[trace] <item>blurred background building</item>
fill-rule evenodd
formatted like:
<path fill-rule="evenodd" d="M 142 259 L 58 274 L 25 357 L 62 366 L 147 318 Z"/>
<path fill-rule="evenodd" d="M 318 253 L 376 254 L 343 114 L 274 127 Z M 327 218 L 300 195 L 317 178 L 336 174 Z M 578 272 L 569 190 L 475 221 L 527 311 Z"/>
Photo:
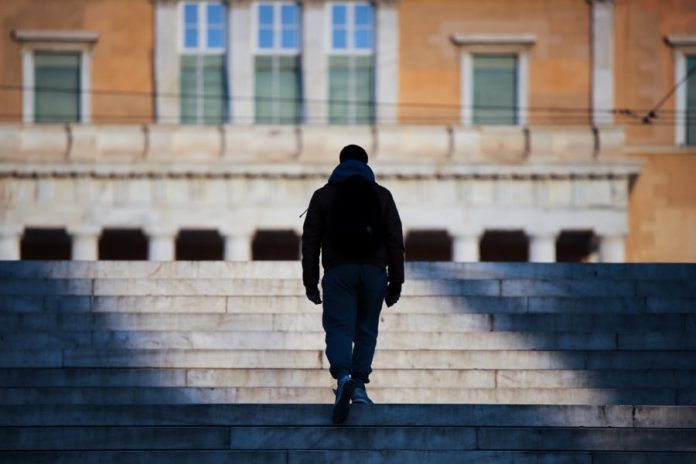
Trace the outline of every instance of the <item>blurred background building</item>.
<path fill-rule="evenodd" d="M 401 0 L 356 1 L 2 0 L 0 7 L 0 259 L 66 259 L 237 260 L 298 259 L 303 212 L 314 190 L 325 182 L 345 144 L 356 143 L 366 147 L 379 182 L 391 189 L 402 213 L 409 260 L 502 261 L 696 261 L 696 85 L 696 2 L 685 0 Z"/>

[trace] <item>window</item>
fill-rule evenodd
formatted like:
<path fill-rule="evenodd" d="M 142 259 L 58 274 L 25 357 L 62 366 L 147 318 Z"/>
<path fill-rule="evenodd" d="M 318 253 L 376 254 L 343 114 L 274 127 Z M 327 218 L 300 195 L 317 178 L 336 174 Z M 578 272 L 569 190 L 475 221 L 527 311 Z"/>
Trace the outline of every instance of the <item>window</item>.
<path fill-rule="evenodd" d="M 473 55 L 473 124 L 506 125 L 517 125 L 517 55 Z"/>
<path fill-rule="evenodd" d="M 23 85 L 25 89 L 22 95 L 23 121 L 27 123 L 39 122 L 54 123 L 76 122 L 89 123 L 91 118 L 91 62 L 92 50 L 98 40 L 98 33 L 91 31 L 61 31 L 25 30 L 19 29 L 12 32 L 12 38 L 21 45 Z"/>
<path fill-rule="evenodd" d="M 255 68 L 255 121 L 260 124 L 297 124 L 301 119 L 300 40 L 300 13 L 298 4 L 281 2 L 265 2 L 257 5 L 256 15 L 257 21 Z"/>
<path fill-rule="evenodd" d="M 530 50 L 536 42 L 536 36 L 531 34 L 454 34 L 450 37 L 454 44 L 460 47 L 461 121 L 463 125 L 479 124 L 494 125 L 514 125 L 523 126 L 527 124 L 528 86 L 529 88 L 528 55 Z"/>
<path fill-rule="evenodd" d="M 371 124 L 374 120 L 374 14 L 373 7 L 367 3 L 352 2 L 330 4 L 330 23 L 329 92 L 329 122 L 333 124 Z"/>
<path fill-rule="evenodd" d="M 218 124 L 228 120 L 228 112 L 226 54 L 226 42 L 225 38 L 226 24 L 226 10 L 221 2 L 184 2 L 182 6 L 182 52 L 180 64 L 180 98 L 181 122 L 192 124 Z"/>
<path fill-rule="evenodd" d="M 686 126 L 685 130 L 686 134 L 686 145 L 695 146 L 696 144 L 696 74 L 691 74 L 688 79 L 686 85 L 686 115 L 685 122 Z M 696 67 L 696 55 L 686 55 L 686 64 L 687 74 Z"/>
<path fill-rule="evenodd" d="M 80 122 L 81 97 L 80 74 L 80 53 L 74 52 L 36 52 L 34 56 L 34 79 L 35 83 L 34 108 L 34 116 L 35 122 Z"/>

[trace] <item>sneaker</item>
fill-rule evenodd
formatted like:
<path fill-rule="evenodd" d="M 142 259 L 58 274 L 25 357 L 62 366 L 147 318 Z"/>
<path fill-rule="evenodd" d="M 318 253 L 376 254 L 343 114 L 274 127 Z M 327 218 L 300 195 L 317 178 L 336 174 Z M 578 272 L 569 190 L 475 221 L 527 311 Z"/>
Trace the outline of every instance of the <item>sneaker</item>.
<path fill-rule="evenodd" d="M 351 398 L 354 388 L 354 381 L 349 376 L 345 376 L 338 381 L 338 385 L 335 391 L 336 397 L 332 415 L 332 420 L 334 424 L 341 424 L 348 418 Z"/>
<path fill-rule="evenodd" d="M 369 397 L 367 393 L 365 388 L 361 387 L 357 387 L 353 389 L 352 400 L 352 404 L 359 404 L 374 405 L 373 401 Z"/>

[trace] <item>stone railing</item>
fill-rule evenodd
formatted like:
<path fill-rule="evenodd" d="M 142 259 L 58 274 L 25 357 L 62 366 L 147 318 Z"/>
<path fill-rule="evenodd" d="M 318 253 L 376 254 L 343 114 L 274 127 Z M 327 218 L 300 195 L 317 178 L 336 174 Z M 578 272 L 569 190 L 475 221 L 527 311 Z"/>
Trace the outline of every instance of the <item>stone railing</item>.
<path fill-rule="evenodd" d="M 0 161 L 24 162 L 43 161 L 72 161 L 77 162 L 151 160 L 171 161 L 218 160 L 228 162 L 333 162 L 342 146 L 351 143 L 365 146 L 374 161 L 417 161 L 493 162 L 498 163 L 586 161 L 618 159 L 624 157 L 625 133 L 621 126 L 609 126 L 600 128 L 584 127 L 463 127 L 441 126 L 248 126 L 120 125 L 76 124 L 57 125 L 1 124 L 0 129 Z"/>

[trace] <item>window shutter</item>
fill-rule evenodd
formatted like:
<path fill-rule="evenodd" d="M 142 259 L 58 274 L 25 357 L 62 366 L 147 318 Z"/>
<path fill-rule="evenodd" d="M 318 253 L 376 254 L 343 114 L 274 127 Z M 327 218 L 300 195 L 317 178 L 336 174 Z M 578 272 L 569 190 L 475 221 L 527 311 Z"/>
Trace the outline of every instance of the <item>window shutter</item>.
<path fill-rule="evenodd" d="M 373 59 L 370 55 L 365 57 L 354 57 L 355 63 L 354 69 L 355 77 L 354 81 L 356 87 L 355 91 L 356 99 L 355 103 L 356 107 L 355 111 L 357 124 L 371 124 L 373 121 L 373 105 L 374 99 L 373 95 L 374 87 L 373 78 L 374 74 L 373 69 Z"/>
<path fill-rule="evenodd" d="M 272 57 L 268 56 L 257 56 L 255 60 L 255 117 L 256 123 L 263 124 L 271 124 L 273 121 L 273 84 Z"/>
<path fill-rule="evenodd" d="M 208 124 L 219 124 L 226 121 L 227 114 L 226 71 L 224 55 L 181 55 L 180 90 L 180 102 L 181 122 L 187 124 L 203 123 Z"/>
<path fill-rule="evenodd" d="M 696 145 L 696 75 L 692 74 L 689 78 L 686 84 L 687 90 L 687 101 L 686 108 L 687 112 L 686 117 L 686 145 Z M 696 56 L 689 56 L 687 59 L 687 73 L 696 67 Z"/>
<path fill-rule="evenodd" d="M 35 122 L 80 122 L 80 53 L 49 53 L 39 52 L 34 55 L 35 63 Z"/>
<path fill-rule="evenodd" d="M 473 118 L 474 124 L 486 124 L 513 125 L 517 123 L 517 57 L 513 55 L 473 55 Z"/>
<path fill-rule="evenodd" d="M 181 122 L 187 124 L 193 124 L 197 123 L 197 99 L 198 88 L 197 83 L 197 56 L 193 55 L 183 55 L 181 58 L 180 83 L 180 104 Z M 169 115 L 162 115 L 166 118 Z"/>
<path fill-rule="evenodd" d="M 299 122 L 299 111 L 300 105 L 299 98 L 300 94 L 299 83 L 299 57 L 295 56 L 282 56 L 275 59 L 279 59 L 279 84 L 280 112 L 278 122 L 285 124 L 295 124 Z"/>
<path fill-rule="evenodd" d="M 329 78 L 329 122 L 333 124 L 349 124 L 348 106 L 349 94 L 349 74 L 350 70 L 349 63 L 349 57 L 342 57 L 337 56 L 330 57 Z"/>
<path fill-rule="evenodd" d="M 204 112 L 204 122 L 207 124 L 222 124 L 226 119 L 227 96 L 226 89 L 225 60 L 223 55 L 214 55 L 203 57 L 203 76 L 204 100 L 203 104 Z"/>

